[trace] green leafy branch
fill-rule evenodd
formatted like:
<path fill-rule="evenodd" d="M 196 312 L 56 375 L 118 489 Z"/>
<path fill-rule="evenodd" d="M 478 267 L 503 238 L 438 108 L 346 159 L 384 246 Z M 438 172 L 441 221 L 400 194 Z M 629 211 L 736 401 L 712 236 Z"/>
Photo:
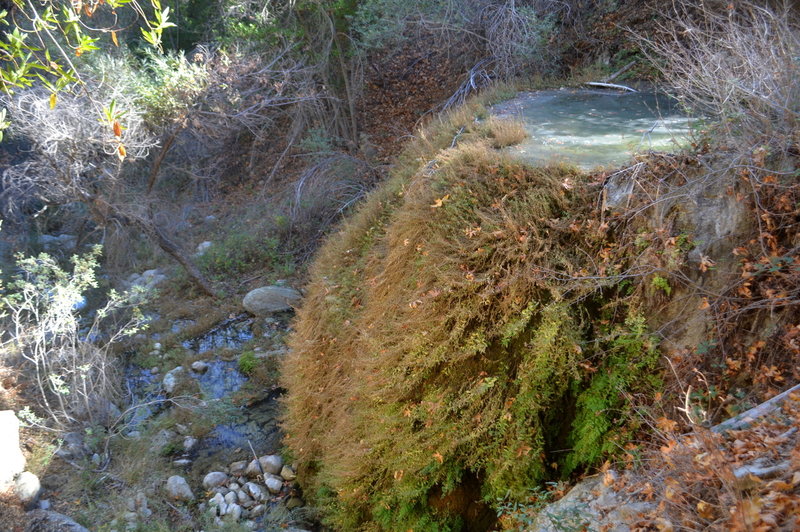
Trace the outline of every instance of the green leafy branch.
<path fill-rule="evenodd" d="M 114 24 L 100 28 L 90 27 L 84 20 L 92 17 L 98 9 L 110 9 L 112 14 L 116 15 L 116 9 L 126 7 L 133 10 L 146 26 L 141 29 L 144 40 L 162 54 L 162 35 L 164 30 L 176 25 L 169 21 L 170 7 L 162 8 L 160 0 L 149 0 L 153 13 L 150 17 L 136 0 L 111 0 L 106 3 L 92 4 L 77 2 L 62 4 L 51 0 L 35 3 L 30 0 L 16 0 L 13 20 L 6 10 L 0 11 L 0 25 L 8 28 L 0 36 L 0 90 L 9 95 L 18 90 L 42 84 L 50 93 L 50 108 L 56 107 L 58 92 L 82 86 L 81 77 L 72 59 L 101 49 L 103 35 L 110 33 L 113 44 L 118 47 L 117 32 L 122 30 Z M 0 117 L 0 141 L 3 132 L 10 124 L 3 113 Z M 107 120 L 113 125 L 117 117 Z"/>

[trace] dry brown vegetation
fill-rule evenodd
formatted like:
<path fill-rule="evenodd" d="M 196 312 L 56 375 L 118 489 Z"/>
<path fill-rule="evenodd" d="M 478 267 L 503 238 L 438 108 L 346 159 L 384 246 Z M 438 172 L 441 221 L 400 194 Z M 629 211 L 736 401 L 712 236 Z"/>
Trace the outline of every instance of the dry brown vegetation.
<path fill-rule="evenodd" d="M 659 65 L 665 81 L 690 110 L 710 118 L 714 136 L 720 145 L 735 150 L 746 158 L 758 147 L 780 153 L 797 152 L 796 132 L 800 123 L 800 88 L 797 83 L 800 71 L 796 58 L 800 50 L 800 27 L 796 13 L 787 1 L 770 3 L 744 1 L 718 4 L 680 1 L 673 3 L 657 35 L 650 39 L 639 37 L 642 47 L 654 64 Z"/>
<path fill-rule="evenodd" d="M 615 489 L 626 490 L 639 499 L 655 503 L 655 507 L 639 524 L 640 530 L 723 530 L 738 531 L 796 530 L 800 525 L 800 455 L 798 451 L 798 425 L 800 421 L 800 396 L 793 394 L 785 402 L 782 409 L 745 427 L 720 433 L 697 427 L 688 435 L 676 431 L 677 426 L 664 421 L 659 424 L 661 439 L 652 451 L 646 455 L 647 465 L 644 471 L 614 485 Z"/>
<path fill-rule="evenodd" d="M 653 49 L 669 55 L 674 84 L 684 83 L 685 98 L 723 117 L 710 138 L 697 138 L 698 155 L 650 155 L 613 174 L 586 176 L 569 167 L 527 168 L 493 150 L 519 141 L 525 133 L 518 123 L 488 119 L 482 103 L 473 100 L 419 131 L 400 156 L 390 178 L 326 244 L 312 272 L 308 298 L 300 312 L 291 356 L 284 367 L 289 451 L 303 462 L 302 480 L 308 496 L 327 510 L 329 522 L 343 530 L 412 528 L 416 530 L 491 526 L 498 500 L 526 502 L 528 489 L 550 479 L 570 479 L 621 453 L 628 468 L 640 467 L 641 439 L 655 439 L 662 447 L 649 456 L 642 475 L 657 474 L 665 489 L 649 491 L 647 480 L 630 487 L 660 505 L 649 526 L 660 528 L 790 529 L 797 511 L 796 438 L 796 406 L 788 405 L 782 418 L 727 437 L 715 436 L 701 428 L 773 395 L 800 378 L 798 227 L 800 223 L 797 157 L 796 25 L 781 26 L 785 41 L 771 46 L 768 11 L 746 2 L 751 18 L 694 14 L 685 20 L 708 20 L 700 33 L 687 26 L 660 28 L 671 41 Z M 219 83 L 177 128 L 152 169 L 151 185 L 166 203 L 187 182 L 196 199 L 235 203 L 239 220 L 219 231 L 276 232 L 296 257 L 308 257 L 320 236 L 382 177 L 370 148 L 375 140 L 384 159 L 426 111 L 454 91 L 459 68 L 446 53 L 428 53 L 418 40 L 371 65 L 325 63 L 309 69 L 283 54 L 212 59 Z M 715 194 L 747 208 L 732 237 L 711 244 L 696 241 L 689 200 Z M 571 18 L 581 60 L 615 48 L 597 37 L 620 39 L 615 22 L 650 16 L 637 2 L 625 2 L 623 11 L 601 14 L 592 34 Z M 730 471 L 760 453 L 774 463 L 792 465 L 774 477 L 751 475 L 741 487 Z M 330 60 L 340 38 L 322 8 L 308 19 L 324 29 L 315 42 Z M 222 269 L 232 291 L 264 281 L 267 257 L 242 279 Z M 491 78 L 489 60 L 471 69 L 454 102 Z M 127 481 L 136 482 L 155 463 L 142 444 L 124 450 L 139 467 Z M 199 330 L 227 311 L 208 298 L 188 312 L 218 306 L 196 324 Z M 603 185 L 632 184 L 622 201 L 611 205 Z M 274 194 L 270 204 L 242 214 L 239 202 Z M 747 86 L 719 84 L 713 74 L 726 68 Z M 364 67 L 368 83 L 360 111 L 353 112 Z M 756 53 L 744 47 L 753 28 L 760 30 Z M 313 150 L 311 130 L 321 131 L 325 149 Z M 577 17 L 578 2 L 542 2 L 562 7 Z M 185 286 L 170 286 L 166 298 L 182 299 Z M 263 220 L 263 213 L 282 203 L 274 220 Z M 720 38 L 734 54 L 715 53 Z M 755 76 L 739 76 L 739 67 L 757 69 Z M 342 99 L 322 90 L 337 85 Z"/>
<path fill-rule="evenodd" d="M 644 413 L 648 430 L 642 433 L 650 441 L 642 458 L 632 446 L 623 463 L 632 473 L 619 482 L 607 474 L 605 483 L 652 504 L 653 510 L 629 525 L 638 530 L 795 530 L 798 522 L 797 394 L 790 395 L 782 411 L 735 430 L 707 430 L 712 425 L 770 398 L 800 381 L 797 314 L 798 296 L 797 230 L 800 225 L 797 130 L 798 100 L 796 85 L 797 24 L 786 4 L 780 10 L 749 2 L 696 5 L 691 2 L 674 2 L 677 14 L 649 44 L 656 58 L 665 60 L 664 74 L 687 103 L 708 113 L 712 121 L 696 142 L 697 153 L 686 159 L 649 158 L 610 177 L 619 184 L 620 175 L 633 184 L 632 193 L 622 208 L 625 218 L 644 215 L 661 223 L 641 231 L 638 242 L 653 242 L 640 251 L 645 263 L 660 268 L 651 283 L 649 322 L 661 336 L 666 371 L 664 390 Z M 711 239 L 696 208 L 709 200 L 723 206 L 712 223 L 727 224 L 728 230 Z"/>

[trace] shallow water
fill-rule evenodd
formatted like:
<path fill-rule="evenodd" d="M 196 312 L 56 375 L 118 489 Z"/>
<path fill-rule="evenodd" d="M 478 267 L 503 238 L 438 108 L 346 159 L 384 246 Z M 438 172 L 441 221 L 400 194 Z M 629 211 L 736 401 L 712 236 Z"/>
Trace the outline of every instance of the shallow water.
<path fill-rule="evenodd" d="M 224 321 L 220 323 L 205 333 L 197 337 L 182 342 L 182 347 L 201 353 L 218 349 L 225 348 L 235 349 L 240 347 L 246 342 L 254 338 L 252 330 L 253 320 L 244 315 L 240 315 Z"/>
<path fill-rule="evenodd" d="M 181 343 L 184 348 L 209 355 L 203 359 L 208 365 L 207 370 L 201 374 L 185 367 L 185 375 L 197 381 L 206 413 L 216 416 L 220 421 L 206 437 L 202 438 L 192 456 L 195 461 L 193 469 L 209 467 L 235 449 L 249 450 L 249 441 L 257 453 L 265 454 L 278 451 L 281 435 L 278 425 L 279 405 L 275 399 L 280 395 L 280 390 L 266 391 L 263 399 L 246 407 L 232 405 L 230 399 L 249 379 L 239 371 L 237 358 L 227 360 L 215 355 L 214 351 L 224 349 L 236 351 L 253 338 L 253 319 L 246 315 L 240 315 L 219 323 L 204 333 Z M 133 404 L 153 401 L 153 405 L 140 407 L 132 414 L 131 427 L 138 427 L 141 422 L 157 414 L 166 407 L 161 401 L 167 399 L 161 387 L 163 373 L 152 374 L 149 369 L 128 365 L 125 372 L 126 380 Z M 280 319 L 274 319 L 265 325 L 265 335 L 277 338 L 288 329 L 288 315 Z M 179 331 L 191 324 L 187 319 L 177 325 Z"/>
<path fill-rule="evenodd" d="M 203 373 L 190 372 L 191 377 L 197 380 L 203 398 L 211 409 L 216 410 L 220 421 L 209 434 L 201 439 L 192 455 L 194 471 L 207 472 L 210 468 L 239 459 L 249 459 L 251 445 L 258 456 L 279 451 L 281 436 L 278 422 L 280 407 L 276 400 L 281 391 L 275 390 L 256 403 L 245 406 L 233 406 L 229 400 L 249 379 L 240 372 L 237 360 L 224 360 L 216 356 L 206 360 L 209 368 Z M 200 336 L 185 341 L 182 345 L 199 353 L 222 349 L 239 349 L 248 341 L 255 337 L 252 330 L 253 320 L 244 315 L 224 321 Z M 266 329 L 272 333 L 284 331 L 287 325 L 283 323 Z"/>
<path fill-rule="evenodd" d="M 570 162 L 586 170 L 601 166 L 619 166 L 629 160 L 633 154 L 648 151 L 676 151 L 686 139 L 689 131 L 690 118 L 681 113 L 674 99 L 653 92 L 624 93 L 607 90 L 562 89 L 519 93 L 515 98 L 494 106 L 491 111 L 494 116 L 516 118 L 524 122 L 529 137 L 509 150 L 525 160 L 537 164 L 558 161 Z"/>
<path fill-rule="evenodd" d="M 250 458 L 250 444 L 257 455 L 277 453 L 280 449 L 282 435 L 279 427 L 280 405 L 276 400 L 281 391 L 276 390 L 259 403 L 244 407 L 229 406 L 225 413 L 226 421 L 216 425 L 210 433 L 201 439 L 192 455 L 193 462 L 192 469 L 204 473 L 213 468 L 237 460 Z"/>
<path fill-rule="evenodd" d="M 237 360 L 229 361 L 216 358 L 207 361 L 208 369 L 203 373 L 199 374 L 194 372 L 190 372 L 191 376 L 197 380 L 204 399 L 220 399 L 230 395 L 239 390 L 243 384 L 247 381 L 247 377 L 239 371 Z"/>
<path fill-rule="evenodd" d="M 234 404 L 234 396 L 248 383 L 248 377 L 239 370 L 237 356 L 247 342 L 254 338 L 254 320 L 247 315 L 240 315 L 219 323 L 203 333 L 182 342 L 183 347 L 203 354 L 202 359 L 208 366 L 205 372 L 196 372 L 185 366 L 181 378 L 196 380 L 200 393 L 194 404 L 199 421 L 214 424 L 209 432 L 200 437 L 191 450 L 171 455 L 170 460 L 192 484 L 199 484 L 209 471 L 222 470 L 233 461 L 252 459 L 254 453 L 258 456 L 278 453 L 281 448 L 282 434 L 279 423 L 282 407 L 278 399 L 284 391 L 274 386 L 254 395 L 248 393 L 249 400 L 243 405 Z M 128 431 L 141 431 L 175 407 L 168 402 L 162 387 L 163 371 L 153 374 L 150 369 L 127 364 L 125 368 L 125 378 L 132 404 L 144 404 L 128 415 Z M 282 338 L 288 330 L 289 314 L 263 320 L 261 345 L 282 344 Z M 174 325 L 178 332 L 193 324 L 188 319 Z M 183 436 L 173 435 L 172 444 L 181 444 Z M 278 504 L 277 499 L 269 502 L 270 508 Z M 273 530 L 273 527 L 262 528 L 258 530 Z"/>
<path fill-rule="evenodd" d="M 126 421 L 130 430 L 137 429 L 143 421 L 151 417 L 163 409 L 163 402 L 166 397 L 160 385 L 163 375 L 152 373 L 149 368 L 143 368 L 133 365 L 126 365 L 124 372 L 125 383 L 130 400 L 130 405 L 140 405 L 131 411 Z"/>

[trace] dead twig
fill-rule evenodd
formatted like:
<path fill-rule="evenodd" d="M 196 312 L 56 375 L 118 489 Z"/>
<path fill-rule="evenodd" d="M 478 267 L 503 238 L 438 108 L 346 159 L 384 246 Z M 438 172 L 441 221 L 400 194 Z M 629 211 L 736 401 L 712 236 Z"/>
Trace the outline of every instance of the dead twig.
<path fill-rule="evenodd" d="M 784 400 L 791 394 L 800 390 L 800 383 L 790 388 L 755 407 L 711 428 L 714 433 L 721 433 L 730 430 L 739 430 L 745 428 L 751 424 L 757 419 L 773 412 L 779 408 Z"/>

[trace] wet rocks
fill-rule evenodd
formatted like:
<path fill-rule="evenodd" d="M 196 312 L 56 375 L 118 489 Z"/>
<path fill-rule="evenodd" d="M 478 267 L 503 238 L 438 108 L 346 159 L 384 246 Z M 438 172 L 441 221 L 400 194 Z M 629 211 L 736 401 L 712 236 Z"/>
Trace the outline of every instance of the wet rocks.
<path fill-rule="evenodd" d="M 186 436 L 184 439 L 183 444 L 183 448 L 186 453 L 191 452 L 196 446 L 198 442 L 199 441 L 195 438 L 191 436 Z"/>
<path fill-rule="evenodd" d="M 210 365 L 206 362 L 201 360 L 199 360 L 192 363 L 191 366 L 192 371 L 193 371 L 197 373 L 204 373 L 208 370 L 209 366 Z"/>
<path fill-rule="evenodd" d="M 291 468 L 286 468 L 280 456 L 269 454 L 253 456 L 245 454 L 247 439 L 256 443 L 262 449 L 278 449 L 281 434 L 277 428 L 278 406 L 268 391 L 262 404 L 241 414 L 237 411 L 223 418 L 213 418 L 216 427 L 213 433 L 198 439 L 197 424 L 189 422 L 170 424 L 168 429 L 150 425 L 136 426 L 140 437 L 147 440 L 148 452 L 166 457 L 171 465 L 176 467 L 162 476 L 158 495 L 164 502 L 184 501 L 184 509 L 212 529 L 237 524 L 238 529 L 259 528 L 253 520 L 277 509 L 287 520 L 293 517 L 285 504 L 300 488 L 282 477 L 293 478 Z M 185 341 L 180 344 L 187 352 L 181 356 L 186 362 L 175 368 L 180 362 L 165 366 L 165 359 L 176 360 L 174 344 L 152 334 L 142 341 L 142 353 L 150 351 L 161 367 L 159 374 L 153 377 L 146 368 L 141 371 L 145 376 L 135 382 L 142 387 L 141 396 L 147 398 L 149 392 L 164 398 L 164 390 L 173 396 L 188 394 L 197 389 L 202 391 L 204 401 L 199 403 L 201 410 L 214 399 L 228 397 L 247 379 L 238 370 L 236 360 L 228 360 L 227 354 L 240 352 L 241 344 L 263 333 L 264 337 L 274 336 L 271 346 L 279 345 L 287 329 L 287 315 L 255 318 L 246 314 L 240 314 L 229 318 L 200 336 Z M 115 529 L 120 532 L 146 524 L 129 497 L 126 507 L 117 514 Z M 220 464 L 221 451 L 230 451 L 230 458 Z M 253 325 L 262 321 L 268 325 L 254 333 Z M 154 511 L 156 506 L 156 493 L 149 493 Z M 303 502 L 298 496 L 292 503 L 293 509 Z M 164 349 L 170 349 L 170 357 L 163 357 Z M 133 378 L 139 378 L 139 372 L 132 371 Z M 157 339 L 167 346 L 158 345 Z"/>
<path fill-rule="evenodd" d="M 192 501 L 195 497 L 185 478 L 178 475 L 173 475 L 167 479 L 166 490 L 168 495 L 171 499 L 188 502 Z"/>
<path fill-rule="evenodd" d="M 183 366 L 179 366 L 165 374 L 162 380 L 162 386 L 164 390 L 167 394 L 172 394 L 177 386 L 180 378 L 183 372 Z"/>
<path fill-rule="evenodd" d="M 245 296 L 242 303 L 245 310 L 255 315 L 266 315 L 271 313 L 292 310 L 294 305 L 301 299 L 302 295 L 296 290 L 292 288 L 284 286 L 267 286 L 254 289 Z"/>

